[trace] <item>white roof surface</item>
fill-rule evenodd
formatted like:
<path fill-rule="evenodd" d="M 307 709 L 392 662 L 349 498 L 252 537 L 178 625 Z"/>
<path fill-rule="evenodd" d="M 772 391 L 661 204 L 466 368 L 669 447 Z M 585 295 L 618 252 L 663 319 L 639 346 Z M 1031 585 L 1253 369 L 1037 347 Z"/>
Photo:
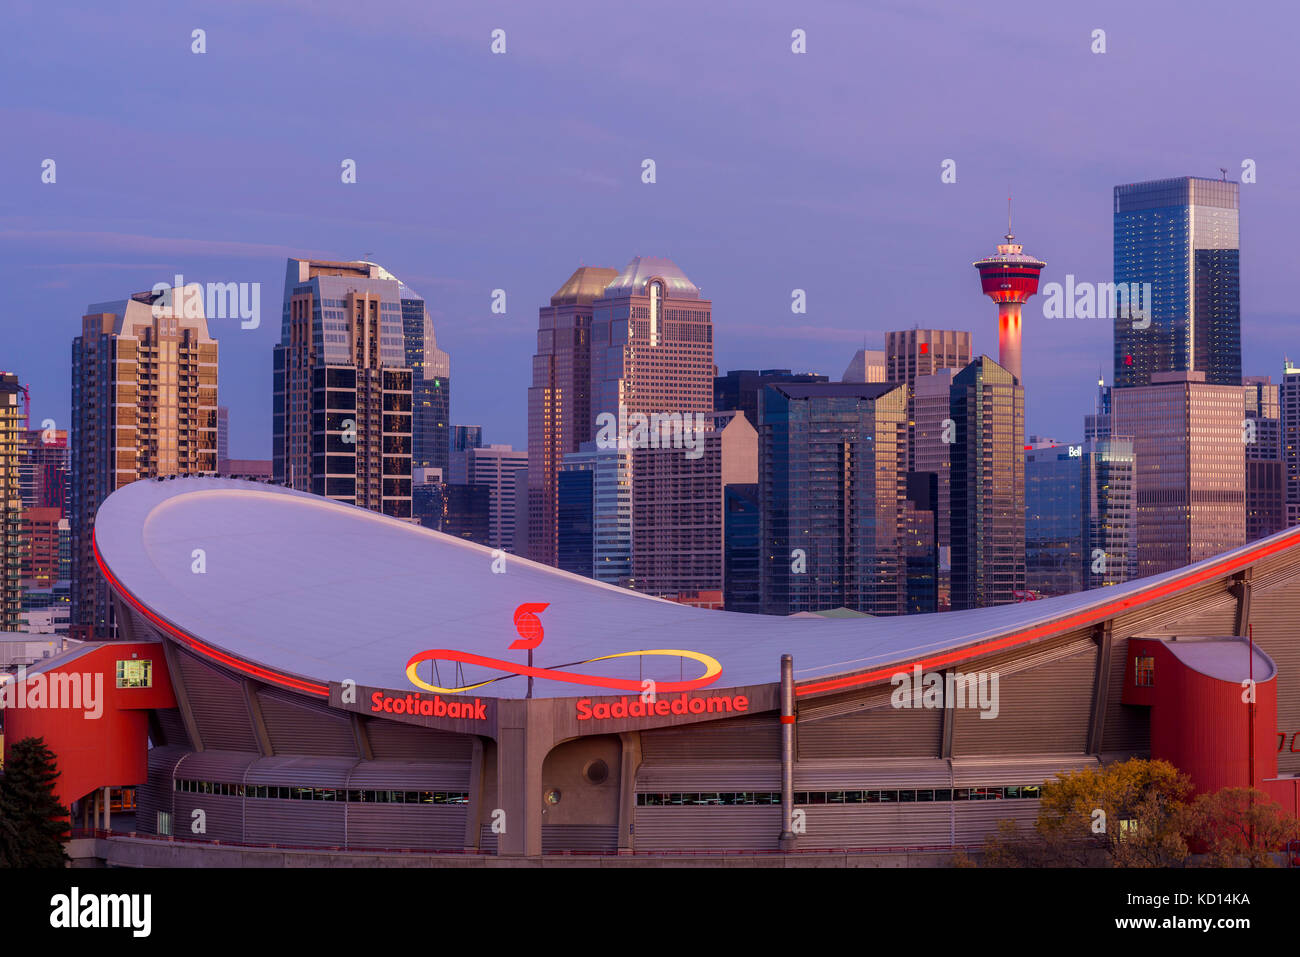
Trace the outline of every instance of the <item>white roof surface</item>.
<path fill-rule="evenodd" d="M 513 612 L 521 603 L 549 602 L 540 616 L 546 636 L 534 653 L 536 666 L 552 668 L 618 652 L 683 648 L 715 657 L 724 669 L 712 689 L 776 682 L 782 653 L 793 653 L 797 681 L 855 672 L 976 644 L 1091 610 L 1101 609 L 1226 560 L 1244 565 L 1263 542 L 1169 574 L 1075 595 L 964 612 L 889 618 L 787 618 L 698 609 L 648 597 L 508 555 L 505 574 L 493 574 L 491 549 L 371 512 L 282 487 L 231 479 L 185 478 L 134 482 L 108 497 L 96 519 L 96 543 L 108 569 L 137 600 L 186 633 L 248 662 L 301 678 L 412 690 L 404 671 L 410 656 L 429 649 L 452 649 L 512 661 L 526 662 L 526 652 L 507 648 L 516 639 Z M 669 681 L 697 677 L 703 666 L 687 658 L 627 657 L 565 669 L 590 674 Z M 568 697 L 617 692 L 538 678 L 534 697 Z M 508 677 L 473 692 L 488 697 L 523 697 L 527 679 Z M 461 686 L 502 672 L 464 665 L 465 681 L 452 681 L 455 665 L 440 665 L 441 686 Z M 1300 545 L 1300 527 L 1263 541 Z M 195 548 L 205 550 L 205 573 L 192 572 Z"/>

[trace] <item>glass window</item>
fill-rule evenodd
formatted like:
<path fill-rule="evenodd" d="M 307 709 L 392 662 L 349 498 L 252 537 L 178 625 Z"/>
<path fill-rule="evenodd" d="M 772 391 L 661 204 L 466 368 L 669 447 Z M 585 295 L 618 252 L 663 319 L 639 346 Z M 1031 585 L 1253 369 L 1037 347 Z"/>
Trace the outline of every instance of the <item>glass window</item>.
<path fill-rule="evenodd" d="M 116 688 L 152 688 L 152 661 L 148 659 L 132 659 L 130 660 L 117 660 L 116 665 Z"/>
<path fill-rule="evenodd" d="M 1154 683 L 1154 658 L 1150 656 L 1138 656 L 1135 660 L 1135 682 L 1138 687 L 1151 687 Z"/>

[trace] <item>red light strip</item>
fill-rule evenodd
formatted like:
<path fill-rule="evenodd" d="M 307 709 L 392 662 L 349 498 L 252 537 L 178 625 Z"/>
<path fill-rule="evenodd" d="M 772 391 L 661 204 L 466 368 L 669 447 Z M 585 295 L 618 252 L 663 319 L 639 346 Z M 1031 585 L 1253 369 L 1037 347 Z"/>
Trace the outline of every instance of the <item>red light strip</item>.
<path fill-rule="evenodd" d="M 1154 587 L 1143 593 L 1110 603 L 1099 608 L 1077 613 L 1062 620 L 1038 626 L 1027 631 L 907 664 L 908 669 L 918 663 L 926 670 L 960 660 L 971 658 L 1028 642 L 1046 635 L 1106 619 L 1121 611 L 1147 604 L 1169 594 L 1234 571 L 1259 559 L 1294 546 L 1300 541 L 1300 537 L 1291 536 L 1188 575 Z M 799 685 L 795 689 L 796 697 L 865 685 L 897 673 L 901 665 L 896 664 L 872 671 Z"/>
<path fill-rule="evenodd" d="M 287 688 L 327 698 L 329 694 L 328 686 L 301 680 L 245 662 L 202 642 L 159 617 L 132 595 L 107 567 L 98 549 L 96 536 L 92 530 L 92 548 L 95 560 L 101 572 L 118 593 L 135 609 L 186 647 L 235 670 Z"/>

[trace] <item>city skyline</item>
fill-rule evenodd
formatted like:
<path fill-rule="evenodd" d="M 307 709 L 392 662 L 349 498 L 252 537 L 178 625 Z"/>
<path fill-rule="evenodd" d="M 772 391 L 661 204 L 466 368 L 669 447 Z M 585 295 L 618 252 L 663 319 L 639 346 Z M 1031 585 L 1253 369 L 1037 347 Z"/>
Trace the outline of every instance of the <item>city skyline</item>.
<path fill-rule="evenodd" d="M 321 4 L 312 43 L 319 55 L 288 72 L 273 29 L 249 30 L 240 10 L 207 12 L 208 58 L 194 56 L 172 13 L 157 28 L 152 66 L 129 65 L 121 81 L 158 110 L 128 112 L 98 97 L 78 102 L 99 44 L 137 45 L 140 34 L 89 10 L 53 41 L 20 9 L 13 22 L 14 54 L 0 70 L 43 92 L 30 112 L 9 114 L 14 140 L 31 146 L 0 158 L 14 204 L 0 213 L 1 275 L 17 293 L 11 345 L 38 412 L 66 425 L 70 382 L 48 334 L 72 329 L 84 304 L 173 279 L 261 282 L 263 315 L 257 329 L 213 320 L 229 370 L 220 400 L 231 408 L 232 458 L 270 458 L 271 399 L 264 391 L 282 260 L 288 256 L 381 261 L 426 297 L 441 347 L 459 359 L 451 421 L 482 423 L 489 442 L 525 447 L 526 421 L 513 390 L 526 390 L 537 309 L 574 268 L 637 254 L 671 256 L 716 303 L 719 369 L 787 366 L 837 376 L 858 348 L 879 348 L 884 331 L 912 326 L 972 329 L 976 354 L 995 355 L 996 339 L 962 265 L 987 252 L 1002 231 L 1006 195 L 1015 194 L 1015 230 L 1048 265 L 1042 282 L 1110 280 L 1113 187 L 1184 174 L 1240 180 L 1244 159 L 1258 163 L 1258 182 L 1242 185 L 1244 370 L 1272 373 L 1297 312 L 1287 285 L 1289 225 L 1300 213 L 1300 195 L 1282 174 L 1293 152 L 1290 134 L 1260 120 L 1281 111 L 1276 34 L 1254 13 L 1223 23 L 1215 38 L 1224 73 L 1187 78 L 1186 97 L 1167 97 L 1161 63 L 1203 38 L 1195 24 L 1116 4 L 1099 4 L 1095 23 L 1020 3 L 1035 25 L 1014 36 L 1019 76 L 1053 105 L 1025 116 L 1011 134 L 966 109 L 959 91 L 987 82 L 987 49 L 968 40 L 986 33 L 979 12 L 944 9 L 925 35 L 932 63 L 919 73 L 906 52 L 915 25 L 904 11 L 756 11 L 746 21 L 669 2 L 662 13 L 693 24 L 674 44 L 691 71 L 690 82 L 655 68 L 654 43 L 614 56 L 602 36 L 651 37 L 638 17 L 618 10 L 568 31 L 537 10 L 502 16 L 509 52 L 489 52 L 490 21 L 454 7 L 435 16 L 415 5 L 396 7 L 382 31 Z M 1044 320 L 1039 300 L 1025 311 L 1026 430 L 1074 437 L 1076 407 L 1090 402 L 1094 369 L 1111 364 L 1111 330 L 1104 320 Z M 312 118 L 261 105 L 267 88 L 289 99 L 315 88 L 408 134 L 401 155 L 362 151 L 345 132 L 321 138 Z M 106 137 L 123 142 L 156 125 L 155 113 L 176 118 L 176 142 L 162 163 L 86 146 Z M 1146 138 L 1121 154 L 1086 147 L 1116 123 L 1106 104 L 1136 90 Z M 457 73 L 456 89 L 430 89 L 418 70 L 427 53 Z M 866 70 L 852 97 L 873 123 L 845 124 L 848 70 Z M 155 67 L 191 78 L 178 89 L 154 90 Z M 699 116 L 702 139 L 665 120 L 688 110 Z M 808 31 L 808 54 L 792 55 L 789 36 L 795 25 Z M 389 72 L 361 80 L 354 64 L 380 58 Z M 490 313 L 491 292 L 501 287 L 509 297 L 505 316 Z M 40 183 L 40 160 L 59 161 L 57 183 Z M 1108 29 L 1108 52 L 1091 53 L 1089 32 Z M 357 184 L 338 181 L 343 158 L 358 162 Z M 720 44 L 745 53 L 745 66 L 715 56 Z M 808 292 L 808 313 L 789 312 L 796 287 Z M 645 157 L 657 160 L 657 183 L 640 182 Z M 293 33 L 295 16 L 272 9 L 266 15 Z M 956 161 L 956 182 L 940 181 L 946 159 Z M 867 35 L 878 50 L 864 61 L 856 52 Z M 863 278 L 870 279 L 874 299 L 863 305 Z M 329 57 L 343 43 L 355 56 Z"/>

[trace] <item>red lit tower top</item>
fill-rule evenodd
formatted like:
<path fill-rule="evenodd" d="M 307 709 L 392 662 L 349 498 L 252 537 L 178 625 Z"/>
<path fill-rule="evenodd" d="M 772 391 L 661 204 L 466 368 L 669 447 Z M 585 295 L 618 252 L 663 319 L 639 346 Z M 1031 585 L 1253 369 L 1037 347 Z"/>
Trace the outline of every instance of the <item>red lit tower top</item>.
<path fill-rule="evenodd" d="M 1008 232 L 1005 237 L 1006 242 L 998 245 L 996 255 L 972 263 L 980 272 L 983 293 L 998 303 L 999 331 L 999 364 L 1020 382 L 1021 376 L 1021 306 L 1038 291 L 1039 276 L 1046 263 L 1023 253 L 1023 246 L 1014 242 L 1015 237 L 1011 229 L 1010 198 L 1008 204 Z"/>

